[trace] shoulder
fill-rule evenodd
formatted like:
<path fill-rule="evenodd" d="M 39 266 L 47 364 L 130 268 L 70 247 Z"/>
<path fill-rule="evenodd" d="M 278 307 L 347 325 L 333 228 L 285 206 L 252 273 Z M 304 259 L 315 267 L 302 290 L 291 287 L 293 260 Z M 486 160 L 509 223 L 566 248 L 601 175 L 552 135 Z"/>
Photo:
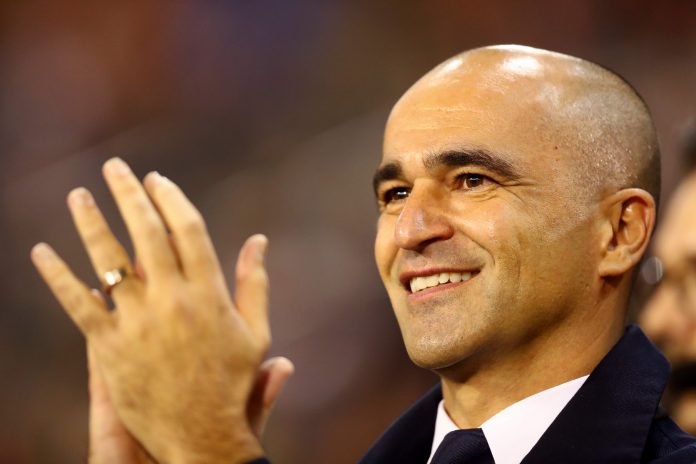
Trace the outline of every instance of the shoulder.
<path fill-rule="evenodd" d="M 641 461 L 645 463 L 660 464 L 691 464 L 696 463 L 696 439 L 679 428 L 667 415 L 654 419 L 647 437 L 646 444 Z"/>

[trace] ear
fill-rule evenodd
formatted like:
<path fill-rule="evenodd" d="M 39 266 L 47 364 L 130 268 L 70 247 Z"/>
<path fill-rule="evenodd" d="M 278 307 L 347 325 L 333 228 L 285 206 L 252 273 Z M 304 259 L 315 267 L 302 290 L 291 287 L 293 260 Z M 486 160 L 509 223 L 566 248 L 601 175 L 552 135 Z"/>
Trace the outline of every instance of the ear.
<path fill-rule="evenodd" d="M 630 271 L 640 260 L 649 242 L 654 227 L 656 211 L 654 198 L 645 190 L 634 188 L 622 190 L 604 199 L 602 203 L 602 210 L 604 221 L 602 225 L 601 242 L 601 258 L 598 269 L 600 277 L 620 276 Z"/>

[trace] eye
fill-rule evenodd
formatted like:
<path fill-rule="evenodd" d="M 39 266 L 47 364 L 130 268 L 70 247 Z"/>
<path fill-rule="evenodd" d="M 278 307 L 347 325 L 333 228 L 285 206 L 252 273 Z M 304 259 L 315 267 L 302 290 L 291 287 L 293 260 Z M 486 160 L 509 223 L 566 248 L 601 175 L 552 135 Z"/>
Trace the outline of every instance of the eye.
<path fill-rule="evenodd" d="M 488 177 L 480 174 L 472 173 L 464 173 L 457 176 L 457 180 L 460 187 L 467 190 L 475 189 L 484 185 L 485 183 L 491 181 Z"/>
<path fill-rule="evenodd" d="M 386 205 L 394 201 L 405 200 L 408 196 L 410 192 L 410 189 L 406 187 L 396 187 L 386 191 L 382 196 L 382 200 Z"/>

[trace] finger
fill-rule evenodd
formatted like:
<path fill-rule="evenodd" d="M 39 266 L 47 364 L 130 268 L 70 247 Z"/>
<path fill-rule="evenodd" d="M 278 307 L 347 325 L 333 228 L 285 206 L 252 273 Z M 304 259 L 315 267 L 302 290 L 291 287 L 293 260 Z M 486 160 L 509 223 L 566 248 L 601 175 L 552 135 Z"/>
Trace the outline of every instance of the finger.
<path fill-rule="evenodd" d="M 133 261 L 133 271 L 136 276 L 143 280 L 146 280 L 146 276 L 145 271 L 141 262 L 136 256 Z M 181 269 L 182 267 L 179 256 L 176 244 L 171 234 L 169 234 L 168 239 L 170 246 L 174 254 L 176 263 L 177 263 L 177 268 Z"/>
<path fill-rule="evenodd" d="M 144 184 L 170 230 L 176 251 L 185 275 L 188 279 L 208 282 L 212 279 L 219 284 L 224 284 L 224 279 L 218 259 L 204 221 L 200 213 L 178 186 L 168 179 L 155 172 L 146 175 Z"/>
<path fill-rule="evenodd" d="M 113 320 L 105 305 L 92 295 L 89 288 L 75 276 L 62 259 L 45 243 L 40 243 L 33 248 L 31 254 L 32 261 L 45 281 L 64 309 L 80 329 L 84 335 L 88 337 L 93 334 L 113 326 Z"/>
<path fill-rule="evenodd" d="M 262 364 L 261 369 L 268 372 L 266 387 L 264 390 L 263 401 L 264 408 L 269 411 L 275 403 L 286 384 L 288 380 L 294 373 L 295 368 L 293 363 L 288 358 L 282 357 L 276 357 L 268 360 Z"/>
<path fill-rule="evenodd" d="M 140 284 L 133 271 L 128 254 L 115 237 L 89 191 L 80 187 L 70 192 L 68 196 L 68 205 L 76 227 L 94 268 L 103 285 L 105 273 L 117 269 L 124 269 L 131 275 L 113 289 L 113 296 L 115 301 L 131 296 L 132 290 Z"/>
<path fill-rule="evenodd" d="M 149 280 L 154 282 L 163 281 L 170 281 L 173 274 L 178 274 L 175 258 L 167 237 L 167 232 L 163 223 L 141 184 L 131 171 L 127 164 L 118 158 L 113 158 L 105 163 L 103 171 L 105 178 L 120 211 L 129 232 L 136 254 L 141 261 Z"/>
<path fill-rule="evenodd" d="M 257 437 L 261 437 L 269 416 L 281 392 L 294 372 L 294 365 L 290 360 L 284 357 L 278 357 L 269 359 L 262 364 L 260 368 L 250 406 L 250 416 L 251 424 Z"/>
<path fill-rule="evenodd" d="M 262 346 L 268 347 L 270 343 L 270 330 L 268 318 L 268 277 L 264 265 L 264 259 L 268 241 L 264 235 L 258 234 L 248 238 L 240 251 L 236 267 L 236 278 L 235 301 L 238 311 Z"/>

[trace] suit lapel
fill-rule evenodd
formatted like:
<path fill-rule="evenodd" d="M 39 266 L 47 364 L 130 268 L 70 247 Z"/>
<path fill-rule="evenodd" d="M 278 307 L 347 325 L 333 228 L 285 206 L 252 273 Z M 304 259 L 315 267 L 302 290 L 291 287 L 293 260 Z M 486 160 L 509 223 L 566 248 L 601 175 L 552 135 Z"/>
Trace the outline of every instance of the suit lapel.
<path fill-rule="evenodd" d="M 622 338 L 606 356 L 524 459 L 523 464 L 562 462 L 567 464 L 578 463 L 636 463 L 640 461 L 649 429 L 667 380 L 670 368 L 666 360 L 636 326 L 629 326 Z"/>

